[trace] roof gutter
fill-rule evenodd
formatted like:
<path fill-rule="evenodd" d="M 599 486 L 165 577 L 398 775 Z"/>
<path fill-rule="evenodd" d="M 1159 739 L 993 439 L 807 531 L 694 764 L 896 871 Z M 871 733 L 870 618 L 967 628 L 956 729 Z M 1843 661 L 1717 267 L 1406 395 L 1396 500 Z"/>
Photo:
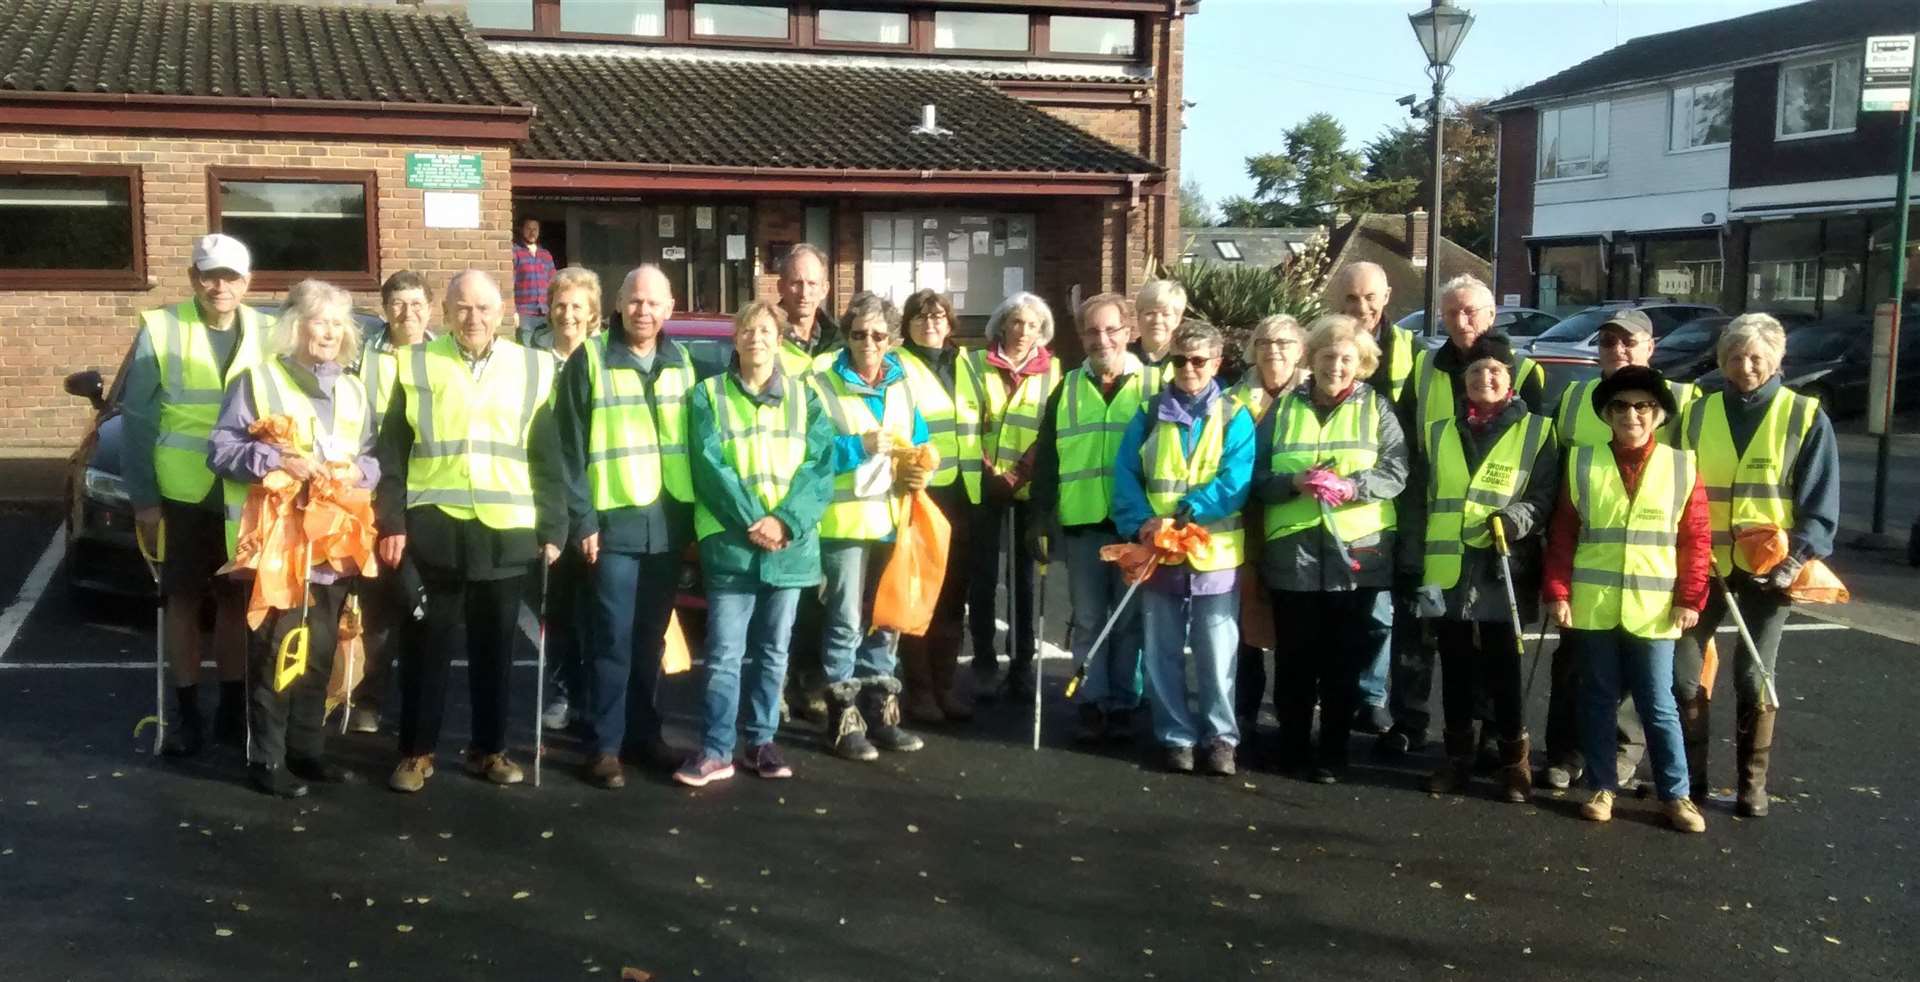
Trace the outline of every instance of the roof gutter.
<path fill-rule="evenodd" d="M 1729 72 L 1793 59 L 1813 54 L 1832 52 L 1854 46 L 1853 42 L 1814 45 L 1774 52 L 1765 55 L 1655 76 L 1648 76 L 1620 81 L 1604 87 L 1583 89 L 1565 93 L 1518 99 L 1497 100 L 1488 104 L 1487 111 L 1496 112 L 1608 95 L 1709 74 Z"/>
<path fill-rule="evenodd" d="M 56 92 L 12 90 L 0 90 L 0 102 L 18 102 L 63 105 L 190 108 L 303 112 L 336 112 L 453 115 L 532 120 L 537 110 L 531 105 L 500 106 L 461 104 L 264 97 L 244 97 L 121 93 Z"/>
<path fill-rule="evenodd" d="M 1165 184 L 1165 173 L 1109 173 L 1040 171 L 892 170 L 851 168 L 788 167 L 518 159 L 513 160 L 515 188 L 558 188 L 594 185 L 593 175 L 611 177 L 607 184 L 634 191 L 703 182 L 760 183 L 773 187 L 806 183 L 848 185 L 847 190 L 912 190 L 924 185 L 927 191 L 946 192 L 973 186 L 1004 193 L 1055 194 L 1127 194 L 1136 204 L 1142 187 Z"/>

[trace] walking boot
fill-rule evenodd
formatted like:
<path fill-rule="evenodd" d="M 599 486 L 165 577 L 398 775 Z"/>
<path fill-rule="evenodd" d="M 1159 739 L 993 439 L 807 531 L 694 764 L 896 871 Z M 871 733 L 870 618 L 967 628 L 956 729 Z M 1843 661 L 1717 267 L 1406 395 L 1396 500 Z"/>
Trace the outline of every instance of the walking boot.
<path fill-rule="evenodd" d="M 194 757 L 203 750 L 205 725 L 199 705 L 196 684 L 175 687 L 178 712 L 175 722 L 168 726 L 168 732 L 161 749 L 162 756 L 180 758 Z"/>
<path fill-rule="evenodd" d="M 1457 794 L 1470 784 L 1475 750 L 1475 737 L 1472 729 L 1460 730 L 1449 729 L 1444 732 L 1443 741 L 1447 759 L 1428 777 L 1425 785 L 1427 792 L 1434 794 Z"/>
<path fill-rule="evenodd" d="M 1770 810 L 1766 786 L 1777 710 L 1755 706 L 1742 715 L 1737 731 L 1738 779 L 1736 814 L 1742 817 L 1757 818 L 1766 816 Z"/>
<path fill-rule="evenodd" d="M 1704 691 L 1678 706 L 1689 781 L 1690 797 L 1696 806 L 1704 806 L 1709 796 L 1707 769 L 1709 730 L 1709 699 Z"/>
<path fill-rule="evenodd" d="M 905 689 L 905 712 L 908 718 L 919 724 L 945 723 L 946 717 L 936 697 L 929 653 L 924 638 L 901 637 L 898 647 L 899 657 Z"/>
<path fill-rule="evenodd" d="M 866 734 L 866 725 L 855 703 L 860 687 L 857 682 L 830 683 L 827 690 L 827 725 L 825 731 L 831 752 L 844 760 L 870 761 L 878 758 L 878 752 L 868 740 Z"/>
<path fill-rule="evenodd" d="M 898 694 L 900 683 L 893 678 L 881 678 L 868 681 L 859 693 L 860 711 L 866 730 L 867 739 L 874 747 L 891 752 L 914 752 L 923 748 L 923 740 L 900 728 L 901 712 Z"/>
<path fill-rule="evenodd" d="M 1530 738 L 1524 731 L 1516 740 L 1500 740 L 1501 765 L 1500 776 L 1504 785 L 1504 799 L 1511 803 L 1526 803 L 1532 799 L 1532 784 L 1530 762 Z"/>

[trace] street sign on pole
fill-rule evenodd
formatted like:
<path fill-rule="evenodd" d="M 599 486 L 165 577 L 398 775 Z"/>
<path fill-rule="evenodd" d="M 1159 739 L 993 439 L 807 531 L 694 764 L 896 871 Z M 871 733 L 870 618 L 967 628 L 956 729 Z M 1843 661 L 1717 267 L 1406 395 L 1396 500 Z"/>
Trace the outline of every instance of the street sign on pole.
<path fill-rule="evenodd" d="M 1877 360 L 1884 352 L 1887 360 L 1884 374 L 1875 371 L 1875 378 L 1882 378 L 1884 413 L 1874 415 L 1883 420 L 1877 442 L 1872 531 L 1877 535 L 1886 533 L 1891 450 L 1891 434 L 1888 426 L 1895 397 L 1893 389 L 1893 367 L 1897 362 L 1901 322 L 1905 309 L 1907 254 L 1910 208 L 1910 179 L 1915 153 L 1915 104 L 1920 102 L 1920 74 L 1914 71 L 1914 34 L 1898 38 L 1875 37 L 1868 40 L 1867 62 L 1882 68 L 1904 63 L 1908 88 L 1900 160 L 1896 177 L 1896 236 L 1892 251 L 1890 315 L 1884 346 L 1876 342 L 1874 355 Z M 1876 42 L 1886 43 L 1876 50 Z"/>
<path fill-rule="evenodd" d="M 1911 84 L 1915 63 L 1915 37 L 1910 35 L 1868 37 L 1866 44 L 1861 92 L 1861 112 L 1889 111 L 1904 112 L 1909 109 Z"/>

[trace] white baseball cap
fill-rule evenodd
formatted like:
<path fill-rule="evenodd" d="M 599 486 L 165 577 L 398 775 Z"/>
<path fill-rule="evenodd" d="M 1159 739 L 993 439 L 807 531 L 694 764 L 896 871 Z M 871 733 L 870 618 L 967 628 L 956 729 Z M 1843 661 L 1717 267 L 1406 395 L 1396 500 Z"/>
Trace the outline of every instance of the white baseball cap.
<path fill-rule="evenodd" d="M 202 237 L 195 242 L 192 258 L 192 267 L 203 272 L 218 269 L 227 269 L 244 276 L 250 275 L 251 263 L 250 253 L 247 247 L 237 239 L 221 233 L 214 233 Z"/>

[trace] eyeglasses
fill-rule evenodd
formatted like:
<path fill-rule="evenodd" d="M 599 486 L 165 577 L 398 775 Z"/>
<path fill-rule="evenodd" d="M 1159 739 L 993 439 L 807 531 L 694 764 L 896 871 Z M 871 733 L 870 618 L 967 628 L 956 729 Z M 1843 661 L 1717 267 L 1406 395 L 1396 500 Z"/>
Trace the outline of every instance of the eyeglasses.
<path fill-rule="evenodd" d="M 1201 369 L 1214 360 L 1216 356 L 1178 355 L 1172 355 L 1167 358 L 1168 363 L 1172 364 L 1177 369 Z"/>
<path fill-rule="evenodd" d="M 1462 315 L 1470 317 L 1475 317 L 1493 308 L 1485 306 L 1448 308 L 1442 311 L 1443 318 L 1456 318 Z"/>
<path fill-rule="evenodd" d="M 1637 347 L 1641 341 L 1640 337 L 1631 335 L 1605 334 L 1598 340 L 1597 345 L 1602 348 L 1612 348 L 1631 349 Z"/>
<path fill-rule="evenodd" d="M 1295 339 L 1287 338 L 1271 338 L 1256 340 L 1254 344 L 1256 349 L 1268 349 L 1281 350 L 1296 349 L 1300 347 L 1301 342 Z"/>
<path fill-rule="evenodd" d="M 1606 407 L 1609 413 L 1616 415 L 1621 415 L 1629 411 L 1641 416 L 1651 416 L 1660 406 L 1659 402 L 1652 401 L 1628 401 L 1617 399 L 1610 401 Z"/>
<path fill-rule="evenodd" d="M 884 331 L 874 331 L 854 330 L 847 333 L 848 340 L 852 342 L 870 342 L 880 344 L 887 342 L 890 338 L 889 333 Z"/>
<path fill-rule="evenodd" d="M 1122 324 L 1111 328 L 1083 328 L 1080 334 L 1091 337 L 1123 337 L 1129 333 L 1129 329 Z"/>
<path fill-rule="evenodd" d="M 943 322 L 948 320 L 947 314 L 942 310 L 935 309 L 916 315 L 916 318 L 928 322 L 939 321 Z"/>

